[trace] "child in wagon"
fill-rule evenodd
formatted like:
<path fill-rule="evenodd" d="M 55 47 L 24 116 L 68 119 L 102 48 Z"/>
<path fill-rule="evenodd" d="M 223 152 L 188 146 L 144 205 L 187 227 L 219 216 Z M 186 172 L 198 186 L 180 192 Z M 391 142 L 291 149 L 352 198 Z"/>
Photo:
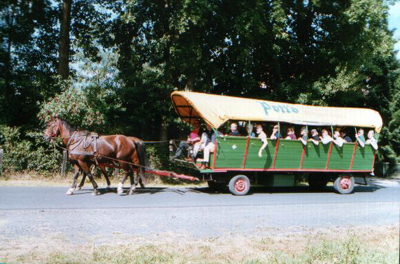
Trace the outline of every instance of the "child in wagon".
<path fill-rule="evenodd" d="M 337 129 L 334 133 L 333 138 L 334 138 L 333 142 L 334 140 L 334 143 L 340 147 L 344 146 L 343 145 L 343 143 L 344 143 L 347 141 L 340 136 L 340 131 L 338 130 Z"/>
<path fill-rule="evenodd" d="M 307 145 L 308 135 L 308 131 L 306 127 L 304 125 L 301 129 L 300 135 L 302 135 L 297 139 L 301 141 L 303 145 Z"/>
<path fill-rule="evenodd" d="M 278 125 L 275 125 L 274 124 L 272 133 L 270 137 L 271 140 L 275 140 L 279 138 L 282 138 L 282 136 L 279 132 L 278 134 Z"/>
<path fill-rule="evenodd" d="M 312 129 L 311 132 L 311 138 L 309 140 L 313 142 L 315 145 L 319 145 L 320 139 L 319 134 L 317 130 L 318 129 Z"/>
<path fill-rule="evenodd" d="M 267 137 L 265 133 L 261 124 L 258 124 L 256 127 L 256 133 L 259 135 L 257 136 L 263 143 L 263 144 L 259 150 L 258 156 L 261 158 L 262 157 L 262 153 L 264 149 L 265 149 L 268 144 L 267 139 Z"/>
<path fill-rule="evenodd" d="M 365 145 L 365 141 L 366 143 L 364 135 L 364 129 L 360 128 L 358 131 L 358 133 L 356 135 L 357 142 L 359 143 L 361 147 L 364 147 Z"/>
<path fill-rule="evenodd" d="M 367 138 L 366 144 L 370 144 L 376 151 L 378 148 L 378 146 L 377 141 L 374 136 L 375 136 L 374 132 L 373 130 L 369 130 L 367 136 L 368 140 Z"/>
<path fill-rule="evenodd" d="M 287 137 L 285 139 L 293 140 L 296 139 L 296 135 L 295 134 L 294 129 L 293 127 L 289 127 L 288 129 L 287 127 Z"/>
<path fill-rule="evenodd" d="M 326 145 L 327 144 L 331 142 L 332 141 L 333 141 L 332 137 L 330 135 L 329 131 L 326 129 L 322 129 L 322 137 L 320 137 L 322 143 Z"/>

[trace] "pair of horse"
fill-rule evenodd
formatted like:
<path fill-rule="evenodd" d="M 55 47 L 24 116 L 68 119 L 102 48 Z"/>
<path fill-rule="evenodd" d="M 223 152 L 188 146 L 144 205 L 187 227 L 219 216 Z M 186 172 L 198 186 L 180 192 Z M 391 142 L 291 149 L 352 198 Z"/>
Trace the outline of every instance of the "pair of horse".
<path fill-rule="evenodd" d="M 144 143 L 142 140 L 134 137 L 129 137 L 122 135 L 110 135 L 98 136 L 97 134 L 85 131 L 78 131 L 73 128 L 65 121 L 58 117 L 54 117 L 48 122 L 44 134 L 44 139 L 51 142 L 53 138 L 60 137 L 67 149 L 70 162 L 74 165 L 74 171 L 73 182 L 66 194 L 71 196 L 77 187 L 77 180 L 80 172 L 83 172 L 83 179 L 79 187 L 83 185 L 86 175 L 88 176 L 93 186 L 93 195 L 99 195 L 98 186 L 94 179 L 90 169 L 94 164 L 99 167 L 106 178 L 108 188 L 110 187 L 110 183 L 106 169 L 106 167 L 118 167 L 123 169 L 125 173 L 123 178 L 119 184 L 117 190 L 119 195 L 123 195 L 123 184 L 129 176 L 131 185 L 128 194 L 132 194 L 139 182 L 143 188 L 145 169 L 148 165 Z"/>

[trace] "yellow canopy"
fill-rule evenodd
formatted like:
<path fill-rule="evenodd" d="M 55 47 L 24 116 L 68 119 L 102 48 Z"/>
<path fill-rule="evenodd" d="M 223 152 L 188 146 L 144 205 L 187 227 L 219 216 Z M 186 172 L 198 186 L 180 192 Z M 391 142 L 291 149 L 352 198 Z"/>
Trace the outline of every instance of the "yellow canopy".
<path fill-rule="evenodd" d="M 373 128 L 379 133 L 382 127 L 382 119 L 379 113 L 375 110 L 362 108 L 335 107 L 312 106 L 297 104 L 293 104 L 262 100 L 208 94 L 192 92 L 177 91 L 170 94 L 176 111 L 181 118 L 187 122 L 193 123 L 194 119 L 201 118 L 207 123 L 213 127 L 218 128 L 224 123 L 229 120 L 285 122 L 299 125 L 322 126 L 339 126 L 368 127 Z"/>

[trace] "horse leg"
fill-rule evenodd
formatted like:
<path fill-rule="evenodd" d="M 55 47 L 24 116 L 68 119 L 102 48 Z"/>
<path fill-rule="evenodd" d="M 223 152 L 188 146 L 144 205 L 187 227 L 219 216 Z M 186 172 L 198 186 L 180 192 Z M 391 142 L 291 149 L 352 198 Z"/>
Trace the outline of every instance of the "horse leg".
<path fill-rule="evenodd" d="M 75 190 L 80 169 L 79 168 L 77 165 L 74 165 L 74 171 L 73 182 L 71 186 L 66 193 L 66 195 L 72 195 L 74 190 Z"/>
<path fill-rule="evenodd" d="M 144 179 L 142 175 L 142 171 L 140 168 L 138 172 L 137 170 L 134 175 L 135 179 L 135 186 L 137 186 L 139 184 L 142 189 L 146 188 L 145 187 L 144 183 Z"/>
<path fill-rule="evenodd" d="M 123 168 L 125 172 L 125 173 L 121 181 L 118 185 L 117 190 L 118 195 L 123 195 L 123 187 L 124 183 L 128 177 L 129 170 L 125 168 Z"/>
<path fill-rule="evenodd" d="M 111 184 L 109 179 L 109 175 L 106 170 L 106 168 L 104 164 L 99 164 L 99 168 L 100 168 L 106 180 L 107 186 L 107 190 L 110 190 L 110 186 Z"/>
<path fill-rule="evenodd" d="M 138 172 L 132 172 L 132 174 L 133 174 L 135 189 L 138 184 L 139 182 L 139 176 Z"/>
<path fill-rule="evenodd" d="M 136 182 L 136 177 L 134 177 L 134 175 L 132 174 L 134 174 L 132 170 L 131 169 L 128 173 L 129 175 L 131 186 L 129 190 L 128 195 L 132 195 L 136 188 L 137 180 Z"/>
<path fill-rule="evenodd" d="M 90 164 L 89 164 L 86 162 L 82 161 L 78 161 L 79 164 L 82 169 L 87 175 L 93 186 L 93 195 L 98 195 L 99 193 L 97 189 L 98 189 L 98 186 L 93 177 L 90 170 Z"/>
<path fill-rule="evenodd" d="M 86 180 L 86 174 L 83 170 L 81 171 L 83 176 L 79 185 L 77 189 L 77 190 L 81 190 L 84 185 L 84 184 Z"/>
<path fill-rule="evenodd" d="M 139 177 L 139 183 L 142 189 L 143 188 L 144 190 L 145 186 L 144 181 L 145 183 L 144 176 L 144 169 L 142 168 L 140 168 Z"/>

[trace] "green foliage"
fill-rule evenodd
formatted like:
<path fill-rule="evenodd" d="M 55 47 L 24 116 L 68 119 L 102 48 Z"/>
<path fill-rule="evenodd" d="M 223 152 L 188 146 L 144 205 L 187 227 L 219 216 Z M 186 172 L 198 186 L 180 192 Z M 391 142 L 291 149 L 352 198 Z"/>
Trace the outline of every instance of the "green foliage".
<path fill-rule="evenodd" d="M 323 1 L 263 0 L 239 1 L 191 0 L 166 2 L 137 0 L 114 1 L 84 0 L 73 1 L 71 15 L 71 78 L 61 82 L 57 76 L 59 24 L 61 1 L 17 1 L 5 0 L 0 5 L 0 12 L 4 22 L 0 27 L 0 91 L 0 125 L 20 127 L 18 140 L 25 142 L 21 149 L 35 149 L 37 159 L 48 150 L 40 148 L 28 132 L 37 129 L 41 121 L 46 123 L 52 115 L 59 115 L 76 127 L 106 134 L 121 134 L 132 135 L 149 140 L 183 137 L 185 126 L 178 120 L 168 98 L 173 90 L 186 90 L 319 105 L 365 107 L 379 111 L 384 118 L 384 127 L 380 139 L 380 160 L 399 161 L 399 112 L 400 66 L 393 48 L 395 39 L 387 27 L 387 16 L 390 2 L 382 0 L 343 0 Z M 26 158 L 20 158 L 18 162 L 27 163 Z"/>
<path fill-rule="evenodd" d="M 35 171 L 41 173 L 53 173 L 59 170 L 59 166 L 61 158 L 61 155 L 59 151 L 55 150 L 53 146 L 43 143 L 43 133 L 38 131 L 27 133 L 24 138 L 19 128 L 15 128 L 4 126 L 0 126 L 0 132 L 1 136 L 0 141 L 0 148 L 2 148 L 4 152 L 3 161 L 3 170 L 7 172 L 14 171 Z"/>
<path fill-rule="evenodd" d="M 50 121 L 52 117 L 58 116 L 69 123 L 83 129 L 94 128 L 103 124 L 104 120 L 103 115 L 91 105 L 86 93 L 80 89 L 73 87 L 69 81 L 61 81 L 62 92 L 46 103 L 42 103 L 38 117 L 44 122 Z"/>
<path fill-rule="evenodd" d="M 16 1 L 6 0 L 1 2 L 0 7 L 1 20 L 0 33 L 0 113 L 0 123 L 12 126 L 18 126 L 35 127 L 39 124 L 36 115 L 40 108 L 36 103 L 39 100 L 46 100 L 56 92 L 59 91 L 52 77 L 57 66 L 57 41 L 58 35 L 56 24 L 58 14 L 57 9 L 53 6 L 51 1 L 46 0 L 42 1 Z"/>

